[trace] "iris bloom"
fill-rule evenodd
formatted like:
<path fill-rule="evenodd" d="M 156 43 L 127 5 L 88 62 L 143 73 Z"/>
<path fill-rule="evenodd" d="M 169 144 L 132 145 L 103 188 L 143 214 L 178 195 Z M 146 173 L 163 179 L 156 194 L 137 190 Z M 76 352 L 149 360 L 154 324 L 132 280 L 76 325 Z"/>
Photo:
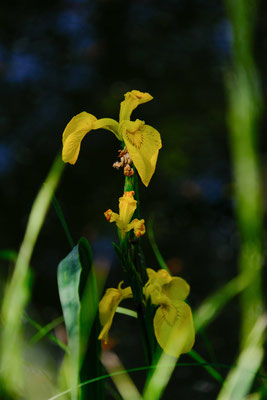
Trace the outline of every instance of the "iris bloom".
<path fill-rule="evenodd" d="M 108 340 L 108 335 L 116 310 L 118 306 L 121 301 L 127 298 L 132 298 L 132 292 L 130 287 L 123 289 L 121 287 L 124 281 L 121 281 L 117 289 L 113 288 L 108 289 L 99 304 L 99 314 L 100 322 L 103 328 L 98 338 L 99 340 L 103 340 L 106 344 Z"/>
<path fill-rule="evenodd" d="M 75 164 L 79 155 L 81 142 L 85 135 L 90 132 L 97 129 L 106 129 L 112 132 L 121 141 L 125 143 L 129 154 L 143 182 L 147 187 L 155 170 L 159 149 L 162 147 L 160 135 L 158 131 L 144 122 L 140 120 L 131 121 L 130 118 L 133 111 L 138 105 L 146 103 L 154 98 L 149 94 L 134 90 L 130 91 L 125 94 L 125 100 L 121 102 L 119 118 L 119 122 L 109 118 L 98 119 L 94 116 L 84 111 L 73 117 L 66 127 L 63 133 L 63 143 L 62 158 L 64 162 Z"/>
<path fill-rule="evenodd" d="M 152 304 L 158 305 L 153 322 L 155 335 L 159 344 L 167 354 L 177 357 L 181 354 L 189 352 L 193 346 L 195 338 L 195 334 L 191 309 L 189 305 L 184 302 L 188 295 L 190 290 L 189 286 L 185 280 L 179 277 L 172 277 L 166 270 L 162 269 L 156 272 L 151 269 L 147 269 L 149 279 L 144 288 L 144 292 L 146 299 L 150 296 Z"/>
<path fill-rule="evenodd" d="M 132 222 L 131 219 L 136 209 L 137 202 L 134 198 L 134 191 L 124 192 L 124 196 L 119 198 L 119 214 L 115 213 L 110 209 L 105 212 L 104 214 L 106 218 L 109 222 L 116 222 L 117 227 L 120 229 L 122 239 L 125 237 L 126 233 L 133 229 L 136 237 L 142 236 L 145 232 L 144 218 L 143 220 L 134 219 Z"/>
<path fill-rule="evenodd" d="M 149 279 L 143 290 L 146 299 L 151 298 L 151 302 L 158 307 L 155 314 L 153 322 L 156 339 L 164 351 L 168 354 L 175 357 L 179 357 L 179 355 L 190 351 L 194 343 L 195 334 L 192 316 L 191 309 L 184 301 L 188 295 L 190 289 L 186 281 L 178 277 L 172 277 L 167 271 L 162 269 L 156 272 L 151 269 L 147 269 Z M 108 289 L 99 304 L 99 309 L 100 321 L 103 327 L 98 339 L 108 340 L 108 334 L 116 309 L 121 301 L 124 299 L 132 297 L 132 292 L 130 287 L 121 290 L 121 282 L 118 289 Z"/>

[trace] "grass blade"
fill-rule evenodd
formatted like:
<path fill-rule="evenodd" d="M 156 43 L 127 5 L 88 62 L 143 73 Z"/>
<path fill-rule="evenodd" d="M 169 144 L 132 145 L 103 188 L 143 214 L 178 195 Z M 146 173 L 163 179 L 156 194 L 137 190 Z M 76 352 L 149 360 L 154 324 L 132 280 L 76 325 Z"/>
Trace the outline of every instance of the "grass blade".
<path fill-rule="evenodd" d="M 56 195 L 53 195 L 52 200 L 53 205 L 60 221 L 62 225 L 64 231 L 66 235 L 68 241 L 72 250 L 73 246 L 74 248 L 74 243 L 71 236 L 66 220 L 63 213 L 60 205 L 55 196 Z"/>
<path fill-rule="evenodd" d="M 55 161 L 44 184 L 41 188 L 33 204 L 30 214 L 24 238 L 19 251 L 15 266 L 14 272 L 11 280 L 7 286 L 5 293 L 1 311 L 3 323 L 0 345 L 0 357 L 2 388 L 6 387 L 7 392 L 11 393 L 18 387 L 22 385 L 21 346 L 21 327 L 23 312 L 29 297 L 30 277 L 30 273 L 29 269 L 30 261 L 35 244 L 50 204 L 52 196 L 59 182 L 64 166 L 59 155 Z"/>
<path fill-rule="evenodd" d="M 243 400 L 248 393 L 252 385 L 254 379 L 264 357 L 263 337 L 267 324 L 267 316 L 265 315 L 259 317 L 247 338 L 246 342 L 239 356 L 235 367 L 230 372 L 217 399 L 218 400 Z"/>
<path fill-rule="evenodd" d="M 169 269 L 164 259 L 161 254 L 156 242 L 153 229 L 153 218 L 150 218 L 148 223 L 147 230 L 149 241 L 155 256 L 161 269 L 165 269 L 169 271 Z"/>
<path fill-rule="evenodd" d="M 236 211 L 241 240 L 239 263 L 240 273 L 250 275 L 250 283 L 240 294 L 241 310 L 241 348 L 246 338 L 263 310 L 262 287 L 261 289 L 262 279 L 261 275 L 263 263 L 263 218 L 260 167 L 257 151 L 258 143 L 258 131 L 259 117 L 262 104 L 258 74 L 253 58 L 253 36 L 257 11 L 258 1 L 230 0 L 225 0 L 226 7 L 233 34 L 232 65 L 228 70 L 226 81 L 228 100 L 228 124 L 229 130 L 235 188 Z"/>
<path fill-rule="evenodd" d="M 69 351 L 68 350 L 66 345 L 58 339 L 52 334 L 47 331 L 46 327 L 52 323 L 49 324 L 45 327 L 43 327 L 31 318 L 30 318 L 25 312 L 24 317 L 32 326 L 38 330 L 38 333 L 41 332 L 43 333 L 45 328 L 46 332 L 45 335 L 53 342 L 57 345 L 65 352 Z M 58 317 L 61 318 L 63 317 Z"/>
<path fill-rule="evenodd" d="M 250 282 L 250 276 L 243 274 L 238 276 L 234 278 L 221 288 L 207 298 L 197 310 L 193 314 L 195 328 L 196 332 L 206 327 L 210 323 L 211 323 L 223 308 L 234 296 L 238 294 L 248 286 Z"/>
<path fill-rule="evenodd" d="M 52 321 L 46 325 L 40 328 L 36 334 L 31 338 L 29 342 L 30 344 L 34 344 L 38 342 L 52 330 L 57 326 L 61 324 L 64 320 L 62 316 L 60 316 Z"/>

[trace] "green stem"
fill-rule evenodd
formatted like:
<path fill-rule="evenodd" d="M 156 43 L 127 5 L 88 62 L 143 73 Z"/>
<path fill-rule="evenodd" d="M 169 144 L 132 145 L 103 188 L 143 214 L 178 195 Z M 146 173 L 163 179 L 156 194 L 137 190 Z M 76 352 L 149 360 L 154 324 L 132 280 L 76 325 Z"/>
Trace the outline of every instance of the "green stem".
<path fill-rule="evenodd" d="M 137 239 L 132 232 L 126 237 L 125 246 L 122 246 L 122 253 L 128 255 L 124 259 L 127 266 L 128 276 L 136 303 L 138 318 L 141 330 L 144 350 L 147 362 L 150 366 L 152 360 L 155 340 L 152 328 L 153 324 L 152 319 L 154 315 L 152 311 L 151 305 L 144 306 L 143 301 L 143 287 L 148 279 L 145 261 L 141 245 L 141 238 Z M 137 172 L 134 166 L 133 167 L 135 172 L 132 177 L 125 177 L 124 191 L 135 191 L 135 199 L 137 202 L 137 206 L 135 211 L 134 218 L 140 219 L 140 204 Z"/>

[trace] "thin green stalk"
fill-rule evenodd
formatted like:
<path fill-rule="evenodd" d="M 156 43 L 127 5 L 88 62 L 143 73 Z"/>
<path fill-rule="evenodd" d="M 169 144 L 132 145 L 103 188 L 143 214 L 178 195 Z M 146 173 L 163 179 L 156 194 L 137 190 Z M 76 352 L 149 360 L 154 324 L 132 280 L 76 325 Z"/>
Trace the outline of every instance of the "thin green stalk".
<path fill-rule="evenodd" d="M 219 372 L 206 362 L 206 360 L 195 351 L 193 350 L 191 350 L 188 354 L 189 356 L 198 362 L 201 363 L 211 376 L 216 380 L 221 383 L 223 382 L 223 378 L 221 374 Z"/>
<path fill-rule="evenodd" d="M 131 232 L 127 239 L 127 244 L 126 246 L 128 254 L 126 260 L 126 264 L 128 264 L 128 268 L 125 268 L 129 271 L 128 276 L 133 292 L 134 297 L 136 301 L 137 306 L 138 320 L 140 324 L 141 331 L 144 350 L 148 364 L 152 363 L 155 340 L 153 329 L 153 318 L 154 314 L 152 304 L 143 305 L 143 287 L 148 279 L 145 260 L 141 245 L 141 238 L 136 239 Z M 135 191 L 135 200 L 137 201 L 137 205 L 134 216 L 135 217 L 140 219 L 140 204 L 137 172 L 134 166 L 134 175 L 131 177 L 125 177 L 124 191 Z M 124 247 L 124 255 L 125 253 L 125 245 Z"/>
<path fill-rule="evenodd" d="M 64 231 L 66 235 L 68 241 L 70 245 L 71 249 L 73 249 L 74 245 L 74 243 L 69 230 L 66 220 L 63 213 L 60 205 L 55 196 L 54 194 L 52 197 L 52 202 L 59 219 L 62 225 Z"/>
<path fill-rule="evenodd" d="M 38 330 L 38 333 L 30 340 L 32 341 L 38 334 L 39 336 L 39 341 L 40 339 L 40 338 L 46 336 L 53 342 L 58 346 L 65 352 L 68 352 L 68 349 L 66 345 L 52 334 L 50 333 L 51 327 L 52 326 L 54 327 L 56 321 L 58 324 L 59 319 L 63 319 L 60 317 L 52 322 L 45 326 L 42 326 L 35 321 L 31 318 L 25 313 L 24 312 L 24 317 L 32 326 Z M 36 344 L 36 339 L 35 342 Z"/>
<path fill-rule="evenodd" d="M 107 379 L 113 376 L 125 374 L 125 372 L 129 373 L 136 372 L 151 370 L 158 368 L 157 364 L 153 365 L 133 368 L 130 369 L 117 371 L 113 373 L 100 376 L 80 383 L 79 387 L 90 384 L 94 382 Z M 209 363 L 205 364 L 199 363 L 177 363 L 173 366 L 178 367 L 201 367 L 205 365 L 213 365 Z M 48 400 L 55 400 L 71 392 L 72 388 L 70 388 L 54 396 L 49 398 Z M 230 365 L 221 364 L 217 364 L 213 366 L 227 369 L 231 369 L 233 367 Z M 169 366 L 167 364 L 161 366 L 162 370 Z M 267 379 L 267 377 L 259 374 L 257 375 L 262 378 Z M 150 399 L 156 400 L 155 399 L 151 397 Z M 249 373 L 248 369 L 245 370 Z"/>
<path fill-rule="evenodd" d="M 170 272 L 168 267 L 164 259 L 161 254 L 156 242 L 154 233 L 153 228 L 153 220 L 152 216 L 149 220 L 147 227 L 147 232 L 149 240 L 151 246 L 155 256 L 161 269 L 165 269 L 169 272 Z"/>
<path fill-rule="evenodd" d="M 63 322 L 64 322 L 64 320 L 63 316 L 60 316 L 41 328 L 42 329 L 38 329 L 38 332 L 33 336 L 32 337 L 29 342 L 30 344 L 34 344 L 38 342 L 44 337 L 48 335 L 48 333 Z"/>

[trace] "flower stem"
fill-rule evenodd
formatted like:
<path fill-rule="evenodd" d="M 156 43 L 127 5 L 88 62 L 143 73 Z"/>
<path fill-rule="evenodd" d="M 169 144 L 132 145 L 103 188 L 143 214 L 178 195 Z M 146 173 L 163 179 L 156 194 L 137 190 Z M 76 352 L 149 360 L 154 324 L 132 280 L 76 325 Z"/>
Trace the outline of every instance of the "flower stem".
<path fill-rule="evenodd" d="M 144 307 L 143 288 L 148 279 L 145 260 L 141 244 L 141 238 L 137 239 L 131 231 L 126 240 L 126 249 L 122 250 L 124 254 L 127 248 L 127 256 L 125 261 L 127 265 L 126 269 L 128 272 L 128 276 L 136 303 L 138 318 L 142 334 L 143 345 L 146 358 L 148 364 L 151 365 L 155 341 L 153 327 L 154 307 L 150 304 L 146 304 Z M 135 167 L 133 167 L 135 174 L 131 177 L 125 177 L 124 191 L 135 191 L 135 199 L 137 202 L 137 207 L 134 216 L 140 220 L 140 206 L 138 182 L 138 176 Z"/>

